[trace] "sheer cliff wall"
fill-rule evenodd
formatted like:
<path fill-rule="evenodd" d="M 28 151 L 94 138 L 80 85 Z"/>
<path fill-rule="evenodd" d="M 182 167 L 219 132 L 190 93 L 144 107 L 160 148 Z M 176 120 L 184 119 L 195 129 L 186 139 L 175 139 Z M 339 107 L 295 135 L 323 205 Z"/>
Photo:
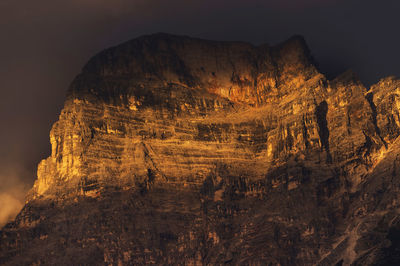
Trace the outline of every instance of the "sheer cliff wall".
<path fill-rule="evenodd" d="M 303 39 L 299 35 L 277 46 L 258 46 L 236 42 L 216 42 L 163 34 L 142 37 L 104 51 L 92 58 L 72 83 L 63 110 L 50 133 L 51 155 L 39 164 L 36 182 L 20 215 L 1 232 L 0 262 L 18 263 L 67 264 L 71 262 L 81 264 L 211 264 L 296 265 L 349 263 L 370 264 L 389 261 L 398 243 L 390 239 L 389 232 L 398 232 L 398 193 L 397 153 L 400 148 L 397 140 L 400 132 L 399 95 L 400 82 L 394 78 L 386 78 L 367 90 L 351 70 L 330 81 L 320 73 Z"/>

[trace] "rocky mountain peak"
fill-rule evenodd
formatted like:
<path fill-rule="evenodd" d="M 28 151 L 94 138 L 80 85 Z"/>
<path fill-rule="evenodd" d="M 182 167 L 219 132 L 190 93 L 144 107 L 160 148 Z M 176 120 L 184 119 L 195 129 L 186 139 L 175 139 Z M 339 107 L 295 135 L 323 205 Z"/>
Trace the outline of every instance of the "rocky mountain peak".
<path fill-rule="evenodd" d="M 265 45 L 258 47 L 242 42 L 220 42 L 197 39 L 160 33 L 159 34 L 143 36 L 115 47 L 103 51 L 90 60 L 73 84 L 70 90 L 71 98 L 87 97 L 100 99 L 102 95 L 104 101 L 109 96 L 114 99 L 115 94 L 130 95 L 134 87 L 155 87 L 169 85 L 181 86 L 184 90 L 188 87 L 213 93 L 232 101 L 255 105 L 263 104 L 265 98 L 269 98 L 272 89 L 276 88 L 283 76 L 296 76 L 300 79 L 308 79 L 316 70 L 312 64 L 308 49 L 302 37 L 294 37 L 275 47 L 269 48 Z M 108 80 L 120 80 L 121 84 L 116 88 L 110 88 Z M 146 93 L 151 93 L 151 89 L 146 89 Z M 95 90 L 90 86 L 96 83 Z"/>
<path fill-rule="evenodd" d="M 303 36 L 299 35 L 295 35 L 290 38 L 282 43 L 273 48 L 274 49 L 287 58 L 293 63 L 301 63 L 305 65 L 310 65 L 315 64 L 314 60 L 311 54 L 311 52 Z"/>
<path fill-rule="evenodd" d="M 395 263 L 399 244 L 395 237 L 400 232 L 398 191 L 400 187 L 398 154 L 400 129 L 398 95 L 399 81 L 393 78 L 385 79 L 367 90 L 353 72 L 347 72 L 331 81 L 318 71 L 303 38 L 296 36 L 277 46 L 262 45 L 258 46 L 240 42 L 218 42 L 160 33 L 141 37 L 101 52 L 91 59 L 71 84 L 64 107 L 49 135 L 53 153 L 39 164 L 35 184 L 21 213 L 0 231 L 0 264 L 101 265 L 117 264 L 136 265 L 144 264 L 239 265 L 255 264 L 270 265 L 369 265 Z"/>
<path fill-rule="evenodd" d="M 360 85 L 358 86 L 363 86 L 363 85 L 358 75 L 353 70 L 349 69 L 332 80 L 331 83 L 337 86 L 343 85 L 345 86 L 349 84 Z"/>

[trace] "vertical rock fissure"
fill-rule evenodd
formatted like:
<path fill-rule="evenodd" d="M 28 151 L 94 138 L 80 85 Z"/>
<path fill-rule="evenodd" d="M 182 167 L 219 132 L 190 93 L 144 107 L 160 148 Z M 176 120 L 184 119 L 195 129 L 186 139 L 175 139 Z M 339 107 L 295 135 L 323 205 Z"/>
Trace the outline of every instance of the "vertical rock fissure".
<path fill-rule="evenodd" d="M 146 158 L 150 161 L 151 165 L 156 171 L 157 172 L 166 180 L 168 180 L 167 176 L 159 169 L 153 159 L 150 155 L 150 152 L 147 146 L 144 142 L 140 143 L 142 144 L 145 157 Z M 151 172 L 152 174 L 152 181 L 154 181 L 155 177 L 153 172 Z M 149 170 L 152 171 L 149 167 L 147 170 L 149 175 Z"/>
<path fill-rule="evenodd" d="M 322 101 L 316 108 L 315 113 L 317 119 L 318 127 L 318 133 L 320 138 L 321 146 L 321 150 L 325 149 L 327 153 L 327 157 L 326 159 L 328 163 L 332 162 L 332 158 L 330 153 L 329 144 L 329 132 L 327 120 L 326 116 L 327 116 L 328 109 L 328 105 L 326 101 Z"/>
<path fill-rule="evenodd" d="M 372 121 L 374 125 L 375 129 L 376 132 L 380 139 L 383 143 L 386 149 L 388 148 L 387 142 L 385 141 L 381 135 L 381 131 L 377 123 L 377 113 L 376 106 L 373 100 L 373 93 L 371 92 L 366 95 L 366 98 L 371 108 L 372 112 Z"/>
<path fill-rule="evenodd" d="M 309 137 L 308 134 L 308 130 L 306 124 L 306 120 L 303 114 L 302 125 L 303 123 L 303 140 L 304 138 L 305 147 L 307 150 L 310 146 L 310 145 L 308 137 Z"/>

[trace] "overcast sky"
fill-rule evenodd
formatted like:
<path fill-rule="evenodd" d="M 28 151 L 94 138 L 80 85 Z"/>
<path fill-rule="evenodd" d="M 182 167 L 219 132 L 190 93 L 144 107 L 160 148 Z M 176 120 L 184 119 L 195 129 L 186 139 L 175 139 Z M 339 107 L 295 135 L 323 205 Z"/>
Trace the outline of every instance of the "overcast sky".
<path fill-rule="evenodd" d="M 357 72 L 365 84 L 371 84 L 388 75 L 400 75 L 400 45 L 399 22 L 400 1 L 316 0 L 197 0 L 44 0 L 0 0 L 0 123 L 0 209 L 1 205 L 1 193 L 12 187 L 30 187 L 35 179 L 37 163 L 50 154 L 49 132 L 61 109 L 67 87 L 86 61 L 96 53 L 108 47 L 144 34 L 165 32 L 209 39 L 247 41 L 256 44 L 267 43 L 276 44 L 295 34 L 303 35 L 322 70 L 332 77 L 350 68 Z"/>

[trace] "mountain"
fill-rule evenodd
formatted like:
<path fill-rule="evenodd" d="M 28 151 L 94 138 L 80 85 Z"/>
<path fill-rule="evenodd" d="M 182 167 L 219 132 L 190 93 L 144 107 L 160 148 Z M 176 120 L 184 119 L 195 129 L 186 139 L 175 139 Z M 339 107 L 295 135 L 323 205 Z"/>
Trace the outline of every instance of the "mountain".
<path fill-rule="evenodd" d="M 164 34 L 155 34 L 140 37 L 99 53 L 90 60 L 71 84 L 63 110 L 50 132 L 51 156 L 39 163 L 36 181 L 20 214 L 0 231 L 0 264 L 11 265 L 137 265 L 146 264 L 167 265 L 398 265 L 400 261 L 400 138 L 400 81 L 392 77 L 386 78 L 367 89 L 353 72 L 349 71 L 329 81 L 319 70 L 303 38 L 298 35 L 276 46 L 263 45 L 257 46 L 240 42 L 218 42 Z"/>

